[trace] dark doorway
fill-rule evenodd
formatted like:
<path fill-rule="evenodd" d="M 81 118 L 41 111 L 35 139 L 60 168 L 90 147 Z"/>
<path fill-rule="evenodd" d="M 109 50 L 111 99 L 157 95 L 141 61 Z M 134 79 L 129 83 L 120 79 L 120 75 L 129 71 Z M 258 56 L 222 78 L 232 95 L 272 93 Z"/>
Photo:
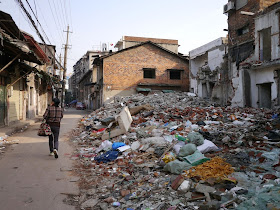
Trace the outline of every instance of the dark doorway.
<path fill-rule="evenodd" d="M 271 83 L 262 83 L 264 84 L 259 84 L 258 87 L 258 92 L 259 104 L 259 108 L 271 108 Z"/>
<path fill-rule="evenodd" d="M 251 80 L 249 72 L 246 70 L 244 70 L 243 78 L 244 90 L 244 95 L 245 107 L 250 107 L 252 106 L 251 101 Z"/>
<path fill-rule="evenodd" d="M 6 107 L 6 90 L 5 86 L 0 86 L 0 126 L 4 126 L 5 124 Z"/>

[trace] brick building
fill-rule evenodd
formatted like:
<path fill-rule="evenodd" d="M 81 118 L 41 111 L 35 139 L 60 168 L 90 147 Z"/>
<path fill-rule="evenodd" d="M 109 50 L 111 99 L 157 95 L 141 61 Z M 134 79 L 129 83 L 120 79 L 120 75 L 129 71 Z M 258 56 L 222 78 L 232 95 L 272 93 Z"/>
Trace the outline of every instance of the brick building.
<path fill-rule="evenodd" d="M 167 90 L 172 90 L 189 91 L 189 75 L 188 60 L 174 52 L 153 42 L 144 40 L 139 44 L 133 45 L 129 47 L 96 59 L 94 60 L 93 76 L 93 80 L 96 84 L 93 89 L 93 93 L 95 102 L 94 108 L 102 107 L 102 104 L 111 102 L 115 96 L 125 96 L 144 91 Z M 162 43 L 167 40 L 161 40 Z"/>
<path fill-rule="evenodd" d="M 224 11 L 228 16 L 228 57 L 229 69 L 225 77 L 225 81 L 229 84 L 226 97 L 228 102 L 233 106 L 242 106 L 265 107 L 270 108 L 276 105 L 279 100 L 279 86 L 277 81 L 278 75 L 276 60 L 279 60 L 279 14 L 278 10 L 279 6 L 279 0 L 270 1 L 266 0 L 230 0 L 224 7 Z"/>

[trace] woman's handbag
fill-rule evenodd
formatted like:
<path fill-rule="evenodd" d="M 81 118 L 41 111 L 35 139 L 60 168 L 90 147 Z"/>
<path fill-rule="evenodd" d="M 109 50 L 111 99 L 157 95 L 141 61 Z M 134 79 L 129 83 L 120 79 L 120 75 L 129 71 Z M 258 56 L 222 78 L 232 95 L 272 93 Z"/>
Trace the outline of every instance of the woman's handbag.
<path fill-rule="evenodd" d="M 40 136 L 48 136 L 52 135 L 52 132 L 49 124 L 46 123 L 46 120 L 43 120 L 39 128 L 37 135 Z"/>

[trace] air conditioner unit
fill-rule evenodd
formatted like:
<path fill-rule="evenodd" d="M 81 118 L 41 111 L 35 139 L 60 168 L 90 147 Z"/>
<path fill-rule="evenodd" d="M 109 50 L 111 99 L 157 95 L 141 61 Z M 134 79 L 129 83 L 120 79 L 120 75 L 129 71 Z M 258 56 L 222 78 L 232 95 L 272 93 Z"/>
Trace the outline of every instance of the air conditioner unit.
<path fill-rule="evenodd" d="M 235 9 L 235 7 L 234 2 L 230 2 L 232 1 L 229 2 L 225 5 L 224 6 L 223 12 L 224 11 L 223 13 L 225 13 L 223 14 L 228 13 L 228 11 Z"/>

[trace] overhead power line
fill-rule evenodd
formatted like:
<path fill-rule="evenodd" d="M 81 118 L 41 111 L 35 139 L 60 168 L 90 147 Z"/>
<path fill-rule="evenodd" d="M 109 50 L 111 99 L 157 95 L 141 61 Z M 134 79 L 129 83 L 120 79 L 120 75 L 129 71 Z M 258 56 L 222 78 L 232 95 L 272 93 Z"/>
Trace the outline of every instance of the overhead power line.
<path fill-rule="evenodd" d="M 54 14 L 52 7 L 49 0 L 48 1 L 48 2 L 52 15 L 55 22 L 56 27 L 60 27 L 62 29 L 63 28 L 60 23 L 59 19 L 57 20 L 55 19 L 57 19 Z M 63 38 L 62 39 L 63 41 Z"/>
<path fill-rule="evenodd" d="M 15 0 L 19 5 L 26 15 L 34 28 L 35 29 L 37 34 L 41 40 L 46 46 L 47 44 L 44 39 L 37 27 L 34 21 L 29 13 L 26 9 L 24 5 L 21 0 Z M 56 62 L 60 65 L 61 69 L 62 67 L 64 71 L 65 70 L 64 68 L 59 61 L 55 58 L 55 54 L 53 54 L 53 53 L 48 47 L 45 49 L 49 49 L 48 50 L 53 57 L 54 57 Z"/>
<path fill-rule="evenodd" d="M 36 15 L 33 10 L 31 6 L 28 1 L 29 0 L 25 0 L 27 3 L 33 14 L 37 21 L 37 22 L 40 26 L 43 32 L 49 43 L 51 43 L 49 39 L 42 26 Z"/>

